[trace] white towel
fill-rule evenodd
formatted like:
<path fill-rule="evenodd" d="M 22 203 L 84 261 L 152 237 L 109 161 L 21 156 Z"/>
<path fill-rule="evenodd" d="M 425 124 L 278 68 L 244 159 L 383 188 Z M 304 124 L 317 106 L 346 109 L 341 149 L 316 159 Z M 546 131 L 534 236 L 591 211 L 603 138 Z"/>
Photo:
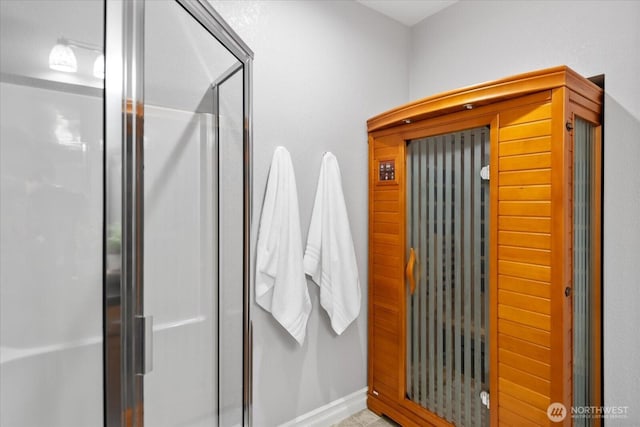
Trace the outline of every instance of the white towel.
<path fill-rule="evenodd" d="M 323 157 L 304 259 L 305 271 L 320 288 L 320 298 L 322 307 L 326 310 L 331 320 L 332 329 L 339 335 L 359 316 L 361 297 L 358 272 L 355 253 L 341 181 L 341 175 L 336 157 L 331 153 L 326 153 Z"/>
<path fill-rule="evenodd" d="M 289 152 L 283 147 L 277 147 L 273 155 L 261 217 L 257 246 L 256 269 L 256 302 L 271 314 L 302 346 L 306 333 L 306 324 L 312 309 L 303 268 L 302 247 L 297 190 L 294 172 Z"/>

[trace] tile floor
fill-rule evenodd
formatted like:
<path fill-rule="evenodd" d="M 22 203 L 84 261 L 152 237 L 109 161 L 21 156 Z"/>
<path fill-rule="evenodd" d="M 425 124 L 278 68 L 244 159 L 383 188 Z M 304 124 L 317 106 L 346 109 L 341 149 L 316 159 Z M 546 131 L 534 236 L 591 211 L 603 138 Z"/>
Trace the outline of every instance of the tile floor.
<path fill-rule="evenodd" d="M 400 426 L 387 418 L 380 417 L 367 409 L 365 409 L 334 425 L 333 427 L 390 427 L 398 427 Z"/>

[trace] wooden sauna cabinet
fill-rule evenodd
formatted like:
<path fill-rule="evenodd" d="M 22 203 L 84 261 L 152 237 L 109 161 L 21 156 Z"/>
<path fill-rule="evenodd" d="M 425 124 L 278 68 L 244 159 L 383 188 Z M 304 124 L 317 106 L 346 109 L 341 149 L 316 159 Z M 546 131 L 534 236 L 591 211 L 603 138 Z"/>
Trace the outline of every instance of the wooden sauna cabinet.
<path fill-rule="evenodd" d="M 408 258 L 406 200 L 406 161 L 408 140 L 481 126 L 488 126 L 490 138 L 489 329 L 489 351 L 490 425 L 552 425 L 547 415 L 549 404 L 559 402 L 570 408 L 573 402 L 572 353 L 573 192 L 572 158 L 574 122 L 577 116 L 595 125 L 598 154 L 601 150 L 601 131 L 602 89 L 564 65 L 443 93 L 404 105 L 369 119 L 369 191 L 368 406 L 373 412 L 386 415 L 404 426 L 452 425 L 445 420 L 407 398 L 407 297 L 410 284 L 406 274 Z M 594 252 L 594 329 L 593 356 L 597 360 L 591 373 L 596 402 L 601 402 L 600 322 L 599 301 L 601 255 L 599 248 Z M 593 229 L 596 248 L 600 247 L 600 217 L 596 208 Z M 595 204 L 600 205 L 600 179 L 596 179 Z M 597 153 L 596 174 L 601 175 L 601 159 Z M 572 425 L 571 415 L 559 424 Z"/>

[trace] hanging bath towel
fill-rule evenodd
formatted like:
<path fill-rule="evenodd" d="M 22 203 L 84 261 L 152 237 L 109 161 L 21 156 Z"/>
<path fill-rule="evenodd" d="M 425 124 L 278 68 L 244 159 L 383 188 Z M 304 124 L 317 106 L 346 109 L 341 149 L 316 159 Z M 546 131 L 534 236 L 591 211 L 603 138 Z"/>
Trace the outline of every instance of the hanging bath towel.
<path fill-rule="evenodd" d="M 326 153 L 323 157 L 304 259 L 305 271 L 320 288 L 321 305 L 327 312 L 334 330 L 339 336 L 360 313 L 361 294 L 356 259 L 342 187 L 340 171 L 336 157 L 331 153 Z"/>
<path fill-rule="evenodd" d="M 278 322 L 302 345 L 305 338 L 307 320 L 312 309 L 303 268 L 302 246 L 297 191 L 293 167 L 289 153 L 284 147 L 277 147 L 273 155 L 261 217 L 257 246 L 256 271 L 256 300 L 259 305 L 271 313 Z"/>

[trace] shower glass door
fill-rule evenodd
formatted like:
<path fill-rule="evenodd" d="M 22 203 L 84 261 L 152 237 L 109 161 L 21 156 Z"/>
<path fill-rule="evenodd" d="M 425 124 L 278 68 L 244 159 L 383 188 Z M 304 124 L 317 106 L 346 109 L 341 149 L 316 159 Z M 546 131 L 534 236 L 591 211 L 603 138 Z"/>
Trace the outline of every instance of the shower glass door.
<path fill-rule="evenodd" d="M 234 426 L 241 425 L 243 404 L 243 359 L 242 355 L 243 343 L 243 268 L 244 252 L 242 231 L 243 227 L 243 216 L 239 214 L 245 204 L 245 193 L 243 189 L 243 160 L 244 156 L 243 133 L 243 70 L 239 63 L 231 66 L 214 84 L 214 107 L 216 114 L 216 138 L 218 149 L 218 199 L 219 281 L 219 329 L 218 343 L 220 395 L 218 397 L 220 426 Z"/>
<path fill-rule="evenodd" d="M 242 425 L 243 345 L 243 208 L 244 204 L 243 167 L 243 64 L 233 55 L 178 2 L 147 1 L 145 5 L 144 18 L 144 313 L 153 318 L 153 345 L 151 370 L 144 377 L 144 425 L 157 427 L 182 426 L 204 427 Z"/>
<path fill-rule="evenodd" d="M 488 314 L 489 304 L 489 127 L 481 127 L 472 129 L 410 141 L 407 148 L 407 213 L 409 258 L 414 270 L 408 269 L 406 362 L 406 392 L 407 398 L 457 426 L 489 426 L 488 396 L 489 370 Z"/>
<path fill-rule="evenodd" d="M 107 32 L 107 235 L 115 234 L 119 268 L 107 257 L 107 272 L 114 266 L 114 289 L 119 297 L 106 307 L 106 426 L 199 427 L 248 425 L 248 373 L 249 361 L 248 309 L 249 167 L 249 91 L 251 52 L 205 0 L 107 2 L 107 22 L 118 22 L 120 30 L 110 25 Z"/>

